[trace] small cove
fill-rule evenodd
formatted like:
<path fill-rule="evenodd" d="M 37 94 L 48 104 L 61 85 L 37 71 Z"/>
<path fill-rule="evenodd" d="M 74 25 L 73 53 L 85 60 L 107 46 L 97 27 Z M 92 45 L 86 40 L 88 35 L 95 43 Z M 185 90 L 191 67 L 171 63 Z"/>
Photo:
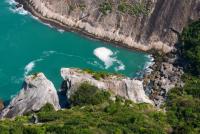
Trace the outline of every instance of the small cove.
<path fill-rule="evenodd" d="M 24 77 L 27 75 L 38 72 L 43 72 L 47 77 L 50 80 L 54 83 L 58 90 L 62 80 L 60 74 L 60 67 L 75 67 L 84 69 L 89 68 L 98 71 L 105 71 L 115 73 L 120 73 L 130 77 L 136 77 L 140 71 L 145 69 L 151 61 L 151 58 L 147 54 L 122 48 L 116 47 L 113 45 L 100 41 L 86 38 L 76 33 L 70 32 L 65 32 L 62 30 L 58 30 L 48 25 L 48 26 L 35 19 L 21 8 L 16 9 L 12 1 L 6 1 L 4 0 L 0 2 L 1 13 L 0 11 L 0 62 L 1 60 L 0 69 L 0 78 L 1 82 L 0 87 L 0 98 L 4 100 L 8 100 L 20 90 Z"/>

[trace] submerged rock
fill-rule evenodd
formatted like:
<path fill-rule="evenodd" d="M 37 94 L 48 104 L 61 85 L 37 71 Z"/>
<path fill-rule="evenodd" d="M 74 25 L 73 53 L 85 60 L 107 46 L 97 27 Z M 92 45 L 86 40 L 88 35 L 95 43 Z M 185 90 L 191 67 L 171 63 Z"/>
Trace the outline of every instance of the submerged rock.
<path fill-rule="evenodd" d="M 98 80 L 94 78 L 92 74 L 85 71 L 79 69 L 63 68 L 61 70 L 61 76 L 62 76 L 64 80 L 62 86 L 62 90 L 65 90 L 67 93 L 68 99 L 74 93 L 83 82 L 88 82 L 93 85 L 99 88 L 100 89 L 104 89 L 108 91 L 113 93 L 114 95 L 118 95 L 127 99 L 129 99 L 133 101 L 133 102 L 142 103 L 148 103 L 153 104 L 153 103 L 146 95 L 143 88 L 143 82 L 138 80 L 131 79 L 126 77 L 124 77 L 117 75 L 110 75 L 105 78 L 102 78 Z"/>
<path fill-rule="evenodd" d="M 58 97 L 57 92 L 52 82 L 47 79 L 43 73 L 40 73 L 38 74 L 27 76 L 24 82 L 22 90 L 20 92 L 1 113 L 0 118 L 4 118 L 4 117 L 8 118 L 12 118 L 19 115 L 22 115 L 29 112 L 36 111 L 40 110 L 44 105 L 48 103 L 53 105 L 53 106 L 55 109 L 56 110 L 60 109 L 59 101 Z"/>

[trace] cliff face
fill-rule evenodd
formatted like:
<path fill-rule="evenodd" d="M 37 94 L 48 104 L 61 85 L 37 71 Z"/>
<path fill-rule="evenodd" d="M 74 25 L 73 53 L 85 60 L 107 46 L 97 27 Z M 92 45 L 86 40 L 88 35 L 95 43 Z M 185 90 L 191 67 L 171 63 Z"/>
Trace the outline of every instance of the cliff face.
<path fill-rule="evenodd" d="M 126 46 L 146 51 L 152 48 L 160 49 L 166 52 L 170 51 L 177 40 L 177 36 L 176 34 L 181 32 L 184 26 L 186 26 L 190 21 L 196 20 L 200 18 L 200 0 L 17 0 L 24 4 L 26 8 L 35 13 L 34 14 L 38 16 L 43 17 L 61 22 L 60 25 L 66 25 L 72 28 L 77 28 L 78 30 L 90 35 L 94 35 L 98 38 L 103 38 L 107 40 L 112 40 L 120 43 Z M 42 16 L 38 15 L 42 13 Z"/>
<path fill-rule="evenodd" d="M 40 110 L 44 105 L 48 103 L 52 104 L 55 109 L 56 110 L 60 109 L 59 101 L 58 97 L 57 92 L 53 84 L 41 73 L 38 73 L 40 74 L 28 76 L 25 80 L 23 87 L 19 94 L 11 101 L 8 107 L 7 107 L 1 112 L 0 117 L 1 118 L 5 117 L 10 118 L 27 113 L 27 112 L 36 111 Z"/>
<path fill-rule="evenodd" d="M 132 80 L 128 78 L 120 76 L 112 75 L 109 76 L 105 78 L 98 80 L 95 79 L 92 74 L 85 72 L 82 70 L 78 69 L 62 68 L 61 71 L 61 76 L 63 77 L 64 81 L 62 85 L 62 89 L 67 91 L 68 99 L 74 93 L 83 82 L 88 82 L 93 85 L 99 88 L 100 89 L 106 90 L 114 94 L 114 95 L 118 95 L 137 103 L 144 103 L 142 102 L 153 104 L 153 103 L 145 94 L 143 87 L 143 82 L 138 80 Z"/>

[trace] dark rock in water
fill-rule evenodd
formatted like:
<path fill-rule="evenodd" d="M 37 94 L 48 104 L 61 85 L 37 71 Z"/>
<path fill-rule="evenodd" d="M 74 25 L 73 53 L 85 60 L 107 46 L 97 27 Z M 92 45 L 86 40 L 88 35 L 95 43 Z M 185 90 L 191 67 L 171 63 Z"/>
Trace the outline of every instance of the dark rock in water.
<path fill-rule="evenodd" d="M 0 111 L 4 108 L 4 104 L 2 100 L 0 100 Z"/>
<path fill-rule="evenodd" d="M 14 7 L 19 8 L 23 7 L 23 5 L 22 4 L 18 4 Z"/>
<path fill-rule="evenodd" d="M 0 116 L 0 118 L 11 118 L 25 114 L 29 112 L 32 112 L 40 110 L 42 107 L 48 103 L 51 104 L 54 108 L 56 110 L 60 109 L 59 101 L 56 89 L 55 88 L 51 81 L 50 81 L 45 77 L 43 73 L 40 73 L 38 74 L 27 76 L 24 82 L 22 90 L 20 92 L 1 113 Z"/>

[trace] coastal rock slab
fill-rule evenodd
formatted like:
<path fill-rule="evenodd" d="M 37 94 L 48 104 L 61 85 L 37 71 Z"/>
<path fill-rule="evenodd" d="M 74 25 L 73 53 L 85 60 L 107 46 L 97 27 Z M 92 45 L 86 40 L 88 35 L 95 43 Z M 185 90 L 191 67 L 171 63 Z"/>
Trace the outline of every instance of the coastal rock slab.
<path fill-rule="evenodd" d="M 99 88 L 99 89 L 103 89 L 109 91 L 115 95 L 118 95 L 137 103 L 148 103 L 153 104 L 153 103 L 146 95 L 143 88 L 143 82 L 138 80 L 128 78 L 117 75 L 111 75 L 105 78 L 103 78 L 99 80 L 95 79 L 92 74 L 88 73 L 85 71 L 79 69 L 73 68 L 62 68 L 61 71 L 61 76 L 62 76 L 64 80 L 62 85 L 62 89 L 67 91 L 68 98 L 75 92 L 80 85 L 80 84 L 84 82 L 88 82 L 93 85 Z"/>
<path fill-rule="evenodd" d="M 1 112 L 0 117 L 0 118 L 4 118 L 4 117 L 8 118 L 12 118 L 16 116 L 19 116 L 32 111 L 37 111 L 41 109 L 44 105 L 48 103 L 52 104 L 55 109 L 56 110 L 60 109 L 59 101 L 56 89 L 55 88 L 51 81 L 48 80 L 43 73 L 38 73 L 40 74 L 31 75 L 26 77 L 24 82 L 23 87 L 19 94 L 13 99 L 12 100 L 8 106 Z"/>

